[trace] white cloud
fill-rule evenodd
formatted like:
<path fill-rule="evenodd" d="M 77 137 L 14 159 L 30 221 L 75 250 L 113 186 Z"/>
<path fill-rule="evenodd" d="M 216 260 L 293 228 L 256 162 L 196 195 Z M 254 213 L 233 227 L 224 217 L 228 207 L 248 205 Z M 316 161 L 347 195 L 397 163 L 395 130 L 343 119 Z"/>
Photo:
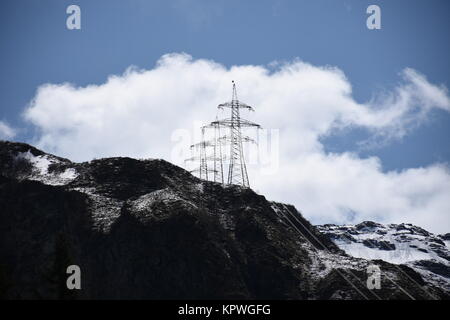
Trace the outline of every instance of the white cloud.
<path fill-rule="evenodd" d="M 3 121 L 0 120 L 0 139 L 9 139 L 13 138 L 16 134 L 16 130 Z"/>
<path fill-rule="evenodd" d="M 230 81 L 237 80 L 239 98 L 256 108 L 256 113 L 249 115 L 250 119 L 268 128 L 280 129 L 279 170 L 274 174 L 260 174 L 255 166 L 249 166 L 252 186 L 271 199 L 291 202 L 314 222 L 349 222 L 353 214 L 355 220 L 372 219 L 383 222 L 413 222 L 437 232 L 449 232 L 450 192 L 450 173 L 444 165 L 434 165 L 424 168 L 413 168 L 398 172 L 384 172 L 378 158 L 362 159 L 351 153 L 330 154 L 325 152 L 319 138 L 333 133 L 338 128 L 361 127 L 384 139 L 399 139 L 425 120 L 432 109 L 450 110 L 450 101 L 445 88 L 431 84 L 423 75 L 412 69 L 406 69 L 401 73 L 402 83 L 392 90 L 364 104 L 357 103 L 352 97 L 352 87 L 341 70 L 330 67 L 317 67 L 300 61 L 279 65 L 274 70 L 261 66 L 235 66 L 229 69 L 209 60 L 194 60 L 186 54 L 170 54 L 162 57 L 152 70 L 128 69 L 122 76 L 111 76 L 104 84 L 85 87 L 76 87 L 70 84 L 48 84 L 41 86 L 25 112 L 25 118 L 39 128 L 41 133 L 36 139 L 37 145 L 50 152 L 76 160 L 86 160 L 96 157 L 124 155 L 134 157 L 160 157 L 169 160 L 176 144 L 170 140 L 176 128 L 191 130 L 193 123 L 205 123 L 215 119 L 217 105 L 230 99 L 231 92 Z"/>
<path fill-rule="evenodd" d="M 313 153 L 299 157 L 285 166 L 276 179 L 269 176 L 257 175 L 255 182 L 259 185 L 267 186 L 268 193 L 273 197 L 286 200 L 297 205 L 311 219 L 317 223 L 334 223 L 359 222 L 363 220 L 371 220 L 385 222 L 407 222 L 416 224 L 437 232 L 448 232 L 449 227 L 450 193 L 450 173 L 447 167 L 440 165 L 435 165 L 425 168 L 413 168 L 398 172 L 383 173 L 379 159 L 375 158 L 361 159 L 352 153 L 334 154 Z"/>

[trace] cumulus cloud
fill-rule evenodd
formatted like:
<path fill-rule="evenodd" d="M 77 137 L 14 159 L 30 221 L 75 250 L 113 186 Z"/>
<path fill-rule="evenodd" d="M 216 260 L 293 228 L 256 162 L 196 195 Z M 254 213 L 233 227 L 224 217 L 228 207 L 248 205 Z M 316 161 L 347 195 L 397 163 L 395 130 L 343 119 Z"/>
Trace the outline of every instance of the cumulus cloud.
<path fill-rule="evenodd" d="M 13 138 L 16 134 L 16 130 L 3 121 L 0 120 L 0 139 L 6 140 L 9 139 Z"/>
<path fill-rule="evenodd" d="M 313 153 L 299 157 L 287 164 L 279 173 L 276 179 L 262 175 L 255 175 L 257 185 L 267 186 L 269 193 L 279 199 L 283 199 L 297 204 L 307 216 L 317 223 L 356 223 L 366 220 L 395 223 L 406 222 L 413 223 L 437 232 L 448 232 L 449 224 L 449 211 L 450 173 L 447 167 L 438 164 L 423 168 L 412 168 L 399 172 L 394 171 L 383 173 L 379 159 L 375 158 L 361 159 L 352 153 L 334 154 Z"/>
<path fill-rule="evenodd" d="M 123 155 L 140 158 L 159 157 L 181 164 L 174 152 L 179 145 L 188 146 L 193 140 L 175 140 L 192 131 L 194 125 L 215 120 L 217 104 L 230 100 L 232 79 L 237 80 L 239 98 L 257 109 L 248 119 L 259 123 L 268 129 L 278 129 L 279 141 L 277 157 L 278 170 L 262 170 L 256 165 L 249 165 L 252 186 L 271 199 L 294 203 L 311 221 L 319 223 L 332 222 L 336 223 L 357 222 L 363 219 L 371 219 L 382 222 L 413 222 L 437 232 L 448 232 L 450 205 L 450 175 L 447 167 L 437 164 L 422 168 L 412 168 L 401 171 L 384 172 L 379 159 L 374 157 L 363 159 L 352 153 L 327 153 L 320 139 L 339 129 L 360 127 L 372 132 L 374 137 L 385 139 L 400 139 L 426 119 L 432 109 L 450 111 L 450 101 L 446 88 L 431 84 L 424 75 L 412 69 L 405 69 L 400 75 L 402 80 L 398 86 L 365 103 L 358 103 L 352 98 L 352 86 L 341 70 L 331 67 L 318 67 L 298 60 L 270 67 L 249 65 L 227 67 L 209 60 L 195 60 L 187 54 L 169 54 L 162 57 L 154 68 L 147 70 L 130 68 L 122 75 L 109 77 L 104 84 L 78 87 L 68 83 L 42 85 L 25 111 L 24 117 L 41 131 L 34 142 L 43 149 L 78 161 L 101 157 Z"/>

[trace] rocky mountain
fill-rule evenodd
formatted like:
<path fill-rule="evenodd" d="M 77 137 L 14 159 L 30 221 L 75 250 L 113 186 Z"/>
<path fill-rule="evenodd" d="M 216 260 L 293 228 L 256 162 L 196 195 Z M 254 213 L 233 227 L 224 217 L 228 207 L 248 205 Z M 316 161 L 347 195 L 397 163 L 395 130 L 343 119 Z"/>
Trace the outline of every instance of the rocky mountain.
<path fill-rule="evenodd" d="M 193 176 L 183 169 L 162 160 L 137 160 L 129 158 L 109 158 L 77 163 L 45 153 L 27 144 L 1 141 L 0 147 L 0 298 L 5 299 L 449 299 L 448 289 L 428 280 L 408 265 L 388 263 L 382 260 L 369 260 L 350 256 L 333 243 L 328 236 L 310 224 L 293 206 L 271 201 L 249 189 L 203 181 Z M 78 265 L 81 271 L 81 290 L 69 290 L 66 285 L 67 275 L 66 270 L 69 265 Z M 373 265 L 380 267 L 381 288 L 369 290 L 367 268 Z"/>
<path fill-rule="evenodd" d="M 350 255 L 355 257 L 367 259 L 380 259 L 395 264 L 405 264 L 413 269 L 429 282 L 446 289 L 450 292 L 450 234 L 436 235 L 425 230 L 419 227 L 408 223 L 384 225 L 370 221 L 366 221 L 356 225 L 336 225 L 330 224 L 317 226 L 318 230 L 331 238 L 337 246 Z"/>

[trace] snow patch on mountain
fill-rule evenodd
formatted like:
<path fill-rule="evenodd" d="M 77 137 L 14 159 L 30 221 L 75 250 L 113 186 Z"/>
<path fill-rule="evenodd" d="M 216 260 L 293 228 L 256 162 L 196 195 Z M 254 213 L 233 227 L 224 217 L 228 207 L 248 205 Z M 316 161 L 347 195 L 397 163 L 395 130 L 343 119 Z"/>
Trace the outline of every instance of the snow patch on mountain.
<path fill-rule="evenodd" d="M 20 160 L 20 159 L 28 161 L 32 165 L 32 169 L 31 173 L 27 178 L 27 179 L 41 182 L 45 184 L 57 186 L 60 185 L 65 185 L 69 183 L 77 177 L 78 175 L 77 171 L 73 168 L 67 168 L 62 172 L 48 170 L 52 164 L 63 164 L 58 159 L 50 157 L 47 155 L 33 155 L 29 150 L 26 152 L 20 152 L 16 154 L 16 159 Z"/>
<path fill-rule="evenodd" d="M 177 201 L 177 202 L 194 208 L 198 208 L 195 204 L 182 198 L 177 194 L 168 188 L 164 188 L 166 189 L 161 189 L 141 196 L 135 200 L 130 203 L 132 210 L 137 212 L 146 211 L 150 211 L 153 204 L 157 202 L 168 203 L 173 201 Z"/>
<path fill-rule="evenodd" d="M 450 252 L 448 242 L 443 235 L 435 235 L 417 226 L 408 223 L 384 225 L 370 221 L 366 221 L 356 225 L 337 225 L 331 224 L 316 226 L 320 231 L 329 236 L 332 241 L 348 254 L 354 257 L 370 260 L 380 259 L 393 264 L 404 264 L 412 268 L 431 282 L 446 288 L 450 289 Z"/>
<path fill-rule="evenodd" d="M 81 192 L 87 195 L 89 199 L 90 203 L 89 210 L 92 216 L 93 225 L 94 229 L 107 234 L 110 230 L 112 225 L 120 216 L 121 211 L 123 204 L 123 202 L 97 193 L 95 188 L 81 188 L 77 187 L 72 189 Z"/>

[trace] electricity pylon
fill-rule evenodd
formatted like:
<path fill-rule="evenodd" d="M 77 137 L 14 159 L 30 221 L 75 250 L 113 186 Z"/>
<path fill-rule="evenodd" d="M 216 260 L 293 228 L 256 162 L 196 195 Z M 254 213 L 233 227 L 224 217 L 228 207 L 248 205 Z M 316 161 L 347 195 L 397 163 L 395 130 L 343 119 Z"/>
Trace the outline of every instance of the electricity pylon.
<path fill-rule="evenodd" d="M 191 150 L 195 150 L 198 155 L 185 159 L 185 163 L 191 161 L 199 161 L 199 166 L 189 172 L 197 172 L 200 179 L 209 180 L 210 175 L 208 174 L 212 173 L 213 177 L 212 181 L 224 184 L 223 171 L 223 162 L 226 158 L 222 152 L 222 141 L 225 139 L 221 139 L 220 134 L 220 130 L 217 126 L 207 125 L 202 127 L 202 138 L 201 142 L 194 144 L 190 146 Z M 210 140 L 205 140 L 205 129 L 214 127 L 215 131 L 214 134 L 214 138 Z M 207 148 L 213 148 L 213 154 L 208 156 Z M 208 161 L 213 161 L 214 165 L 212 169 L 208 167 Z"/>
<path fill-rule="evenodd" d="M 224 145 L 229 145 L 230 149 L 229 158 L 227 184 L 233 184 L 240 185 L 244 187 L 250 187 L 246 165 L 244 157 L 243 142 L 256 142 L 248 136 L 242 135 L 241 128 L 246 127 L 255 127 L 259 129 L 260 125 L 244 119 L 240 117 L 240 109 L 246 109 L 254 112 L 253 108 L 238 100 L 235 82 L 232 80 L 232 101 L 218 105 L 218 109 L 230 108 L 231 112 L 231 117 L 220 120 L 217 119 L 207 125 L 201 126 L 201 142 L 191 145 L 191 150 L 195 149 L 198 155 L 185 160 L 185 162 L 190 161 L 199 161 L 199 166 L 190 172 L 198 172 L 199 179 L 210 180 L 210 172 L 214 173 L 212 181 L 225 184 L 224 175 L 224 162 L 227 158 L 222 149 Z M 205 129 L 214 129 L 213 139 L 205 140 Z M 221 135 L 221 129 L 229 129 L 229 134 Z M 208 161 L 213 161 L 213 168 L 208 168 Z M 207 149 L 212 148 L 213 154 L 208 154 Z"/>
<path fill-rule="evenodd" d="M 228 179 L 226 183 L 240 185 L 244 187 L 250 187 L 244 156 L 243 145 L 243 139 L 241 129 L 243 127 L 252 127 L 261 128 L 258 124 L 251 122 L 240 117 L 240 109 L 246 109 L 252 111 L 254 111 L 252 107 L 238 100 L 236 86 L 234 81 L 232 81 L 233 86 L 232 91 L 232 101 L 218 105 L 218 109 L 231 108 L 231 117 L 224 119 L 211 122 L 211 126 L 224 127 L 230 127 L 230 159 L 228 169 Z"/>
<path fill-rule="evenodd" d="M 213 147 L 213 154 L 212 158 L 213 162 L 214 182 L 219 182 L 224 184 L 223 163 L 225 156 L 223 153 L 222 147 L 224 139 L 222 139 L 220 131 L 220 125 L 211 123 L 202 127 L 203 136 L 204 138 L 204 130 L 209 128 L 210 129 L 214 129 L 214 135 L 213 139 L 209 141 L 209 146 Z"/>

